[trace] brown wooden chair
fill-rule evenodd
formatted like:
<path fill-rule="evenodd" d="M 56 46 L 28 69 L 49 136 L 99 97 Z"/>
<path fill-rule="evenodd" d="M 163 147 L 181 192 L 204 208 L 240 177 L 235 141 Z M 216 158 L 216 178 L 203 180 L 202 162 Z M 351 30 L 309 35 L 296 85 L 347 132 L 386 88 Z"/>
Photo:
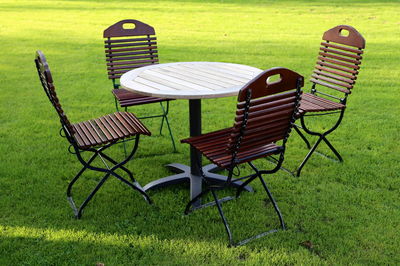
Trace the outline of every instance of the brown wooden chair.
<path fill-rule="evenodd" d="M 319 144 L 324 141 L 332 151 L 339 161 L 343 160 L 339 153 L 327 139 L 326 136 L 331 133 L 338 127 L 342 120 L 347 104 L 347 99 L 351 92 L 355 84 L 360 67 L 363 51 L 365 47 L 365 39 L 357 30 L 350 26 L 344 25 L 339 25 L 327 31 L 323 35 L 317 63 L 311 77 L 312 87 L 310 93 L 305 93 L 302 97 L 299 114 L 301 126 L 296 126 L 295 129 L 299 134 L 310 150 L 296 171 L 296 175 L 300 176 L 301 171 L 304 166 Z M 305 123 L 305 118 L 311 116 L 331 115 L 338 114 L 338 119 L 334 125 L 326 131 L 321 133 L 310 130 Z M 308 134 L 319 137 L 313 146 L 312 146 L 300 129 L 302 129 Z"/>
<path fill-rule="evenodd" d="M 111 175 L 115 177 L 135 190 L 139 191 L 143 196 L 147 202 L 151 204 L 151 201 L 149 197 L 140 185 L 134 178 L 131 172 L 123 165 L 132 158 L 138 147 L 140 135 L 152 135 L 149 131 L 132 113 L 124 112 L 118 112 L 87 121 L 71 124 L 61 105 L 56 93 L 51 73 L 45 57 L 41 51 L 36 52 L 35 62 L 39 77 L 45 92 L 56 111 L 59 117 L 62 127 L 60 131 L 60 135 L 66 138 L 70 144 L 69 151 L 77 156 L 78 160 L 82 163 L 83 167 L 68 185 L 67 192 L 67 198 L 70 203 L 76 218 L 80 218 L 83 210 L 98 190 Z M 86 169 L 92 170 L 104 173 L 104 177 L 100 181 L 94 189 L 78 208 L 72 198 L 72 188 L 74 184 Z M 123 161 L 118 162 L 105 153 L 106 149 L 124 140 L 135 140 L 134 145 L 130 154 Z M 104 164 L 105 168 L 95 166 L 91 165 L 98 156 Z M 115 172 L 119 169 L 126 173 L 132 181 L 130 182 Z M 89 159 L 85 159 L 82 155 L 83 152 L 93 153 Z"/>
<path fill-rule="evenodd" d="M 162 129 L 165 121 L 169 132 L 174 152 L 176 152 L 176 147 L 168 119 L 169 105 L 170 99 L 146 96 L 132 92 L 120 87 L 119 78 L 125 73 L 136 68 L 142 67 L 158 63 L 158 52 L 155 32 L 154 28 L 140 21 L 131 19 L 127 19 L 118 22 L 108 27 L 103 34 L 105 45 L 106 64 L 108 73 L 108 78 L 112 80 L 113 84 L 113 88 L 112 92 L 115 96 L 115 100 L 117 111 L 119 106 L 123 107 L 127 112 L 127 107 L 155 103 L 160 103 L 162 113 L 160 114 L 139 117 L 139 119 L 156 118 L 161 117 L 160 135 L 162 133 Z M 163 103 L 166 104 L 165 108 Z"/>
<path fill-rule="evenodd" d="M 230 245 L 242 245 L 253 239 L 258 238 L 278 230 L 274 229 L 235 243 L 227 221 L 221 207 L 221 202 L 231 199 L 231 197 L 221 199 L 217 197 L 216 190 L 223 189 L 238 180 L 246 180 L 241 186 L 237 188 L 236 197 L 238 197 L 245 186 L 255 179 L 259 178 L 280 220 L 281 228 L 285 229 L 284 221 L 277 205 L 264 180 L 262 175 L 274 173 L 279 170 L 284 159 L 285 146 L 299 105 L 303 77 L 287 68 L 275 68 L 265 71 L 260 74 L 241 89 L 239 93 L 235 121 L 233 127 L 182 140 L 181 142 L 189 144 L 200 152 L 213 163 L 223 169 L 229 170 L 227 181 L 221 184 L 211 184 L 202 173 L 202 177 L 206 185 L 205 190 L 189 202 L 185 211 L 186 215 L 193 210 L 192 205 L 207 193 L 211 192 L 215 201 L 199 207 L 204 207 L 216 204 L 228 235 Z M 252 161 L 273 155 L 278 155 L 276 167 L 270 170 L 258 170 Z M 248 164 L 254 172 L 254 174 L 235 179 L 232 178 L 235 167 L 244 163 Z M 275 81 L 270 81 L 272 77 L 280 77 Z"/>

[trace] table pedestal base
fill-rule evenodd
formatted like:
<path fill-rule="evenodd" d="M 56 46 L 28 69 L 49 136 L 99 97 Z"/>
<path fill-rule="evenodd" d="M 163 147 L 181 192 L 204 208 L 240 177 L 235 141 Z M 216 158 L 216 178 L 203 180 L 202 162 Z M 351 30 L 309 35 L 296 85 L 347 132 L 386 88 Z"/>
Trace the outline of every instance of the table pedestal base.
<path fill-rule="evenodd" d="M 190 198 L 192 199 L 196 196 L 201 193 L 202 189 L 202 177 L 191 174 L 191 170 L 190 166 L 185 165 L 177 163 L 173 163 L 165 166 L 177 174 L 169 176 L 151 182 L 145 185 L 143 188 L 145 191 L 170 185 L 177 184 L 185 182 L 190 182 L 191 192 Z M 211 182 L 215 182 L 219 183 L 227 181 L 227 176 L 217 174 L 212 172 L 220 170 L 220 168 L 213 164 L 210 164 L 203 167 L 202 168 L 204 174 Z M 232 186 L 237 187 L 244 183 L 241 181 L 232 182 Z M 253 189 L 249 186 L 245 186 L 244 189 L 250 192 L 253 192 Z"/>

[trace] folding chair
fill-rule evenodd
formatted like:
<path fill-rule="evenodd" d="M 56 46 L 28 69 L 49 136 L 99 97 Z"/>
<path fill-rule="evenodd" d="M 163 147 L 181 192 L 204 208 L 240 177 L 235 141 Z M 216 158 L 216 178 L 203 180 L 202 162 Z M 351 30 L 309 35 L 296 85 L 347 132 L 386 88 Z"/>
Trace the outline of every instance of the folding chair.
<path fill-rule="evenodd" d="M 305 93 L 302 97 L 299 114 L 301 126 L 296 125 L 295 129 L 307 145 L 309 152 L 296 170 L 296 175 L 299 176 L 303 167 L 319 145 L 323 140 L 341 163 L 343 160 L 339 153 L 328 140 L 326 136 L 334 131 L 342 121 L 347 104 L 347 98 L 355 84 L 356 79 L 359 72 L 363 51 L 365 47 L 365 40 L 359 32 L 351 26 L 343 25 L 339 25 L 325 32 L 322 39 L 318 60 L 310 80 L 312 83 L 311 93 Z M 305 118 L 311 116 L 316 116 L 331 115 L 334 114 L 339 114 L 336 123 L 326 131 L 321 133 L 310 130 L 306 125 Z M 308 134 L 319 137 L 313 147 L 300 129 L 302 129 Z"/>
<path fill-rule="evenodd" d="M 123 88 L 120 88 L 119 79 L 123 74 L 133 69 L 158 63 L 158 53 L 155 32 L 154 28 L 137 20 L 128 19 L 117 22 L 106 29 L 103 34 L 105 45 L 106 64 L 108 73 L 108 78 L 112 80 L 113 84 L 113 88 L 112 92 L 115 97 L 115 101 L 117 112 L 120 106 L 124 108 L 126 112 L 128 107 L 153 103 L 160 103 L 162 113 L 160 114 L 138 117 L 139 119 L 156 118 L 161 117 L 160 134 L 161 136 L 163 127 L 165 121 L 169 132 L 174 152 L 176 152 L 176 148 L 173 136 L 168 119 L 169 105 L 170 99 L 166 99 L 141 95 L 127 90 Z M 166 107 L 162 104 L 166 102 Z M 143 84 L 144 87 L 149 84 Z"/>
<path fill-rule="evenodd" d="M 68 185 L 67 192 L 67 198 L 74 212 L 76 218 L 80 219 L 83 210 L 95 194 L 109 177 L 113 176 L 129 186 L 133 189 L 139 191 L 150 205 L 151 201 L 149 197 L 140 185 L 134 178 L 131 172 L 123 165 L 132 158 L 138 147 L 140 135 L 152 135 L 149 131 L 133 114 L 126 112 L 118 112 L 95 119 L 73 124 L 69 121 L 65 113 L 62 108 L 56 93 L 51 73 L 45 57 L 41 51 L 36 52 L 35 62 L 39 77 L 45 92 L 56 111 L 60 119 L 61 124 L 60 135 L 66 138 L 70 144 L 69 148 L 69 152 L 76 155 L 83 167 Z M 100 180 L 94 189 L 78 208 L 75 203 L 72 197 L 72 188 L 74 184 L 87 168 L 88 169 L 104 173 L 104 177 Z M 134 146 L 127 158 L 120 162 L 118 162 L 105 153 L 106 150 L 115 144 L 128 139 L 134 139 Z M 104 164 L 106 168 L 97 167 L 92 165 L 93 162 L 98 156 Z M 127 180 L 115 172 L 119 169 L 128 175 L 131 181 Z M 83 152 L 93 153 L 89 159 L 85 159 L 82 155 Z"/>
<path fill-rule="evenodd" d="M 185 215 L 197 208 L 193 208 L 193 203 L 211 191 L 214 202 L 205 204 L 199 208 L 216 204 L 229 239 L 229 245 L 242 245 L 252 240 L 277 231 L 276 229 L 265 232 L 235 243 L 226 218 L 222 210 L 221 203 L 233 197 L 219 199 L 216 191 L 227 187 L 233 182 L 239 180 L 247 180 L 236 190 L 236 198 L 238 198 L 246 185 L 257 178 L 260 180 L 278 216 L 282 230 L 286 228 L 281 213 L 264 180 L 263 175 L 274 173 L 279 170 L 284 159 L 285 145 L 297 112 L 300 99 L 301 89 L 303 85 L 303 77 L 287 68 L 272 68 L 261 73 L 241 89 L 239 93 L 235 121 L 233 127 L 182 140 L 181 142 L 189 144 L 200 152 L 214 164 L 228 171 L 227 181 L 221 184 L 211 184 L 201 172 L 202 177 L 206 186 L 205 190 L 188 203 L 185 210 Z M 278 154 L 277 165 L 271 170 L 259 170 L 251 161 Z M 235 167 L 244 163 L 248 164 L 255 173 L 239 178 L 232 178 Z M 280 77 L 275 81 L 271 81 L 272 77 Z"/>

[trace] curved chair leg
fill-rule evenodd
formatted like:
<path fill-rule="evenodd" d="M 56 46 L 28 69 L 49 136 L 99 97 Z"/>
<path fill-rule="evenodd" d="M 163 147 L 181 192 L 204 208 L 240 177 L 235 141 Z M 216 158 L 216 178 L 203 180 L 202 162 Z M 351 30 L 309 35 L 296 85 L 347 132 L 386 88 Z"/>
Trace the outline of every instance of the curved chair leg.
<path fill-rule="evenodd" d="M 174 139 L 171 128 L 169 123 L 168 116 L 167 117 L 169 110 L 169 101 L 167 101 L 167 105 L 166 110 L 164 107 L 161 101 L 160 104 L 163 112 L 161 124 L 160 129 L 160 135 L 162 135 L 162 130 L 164 122 L 164 120 L 165 120 L 169 133 L 173 147 L 174 152 L 176 152 L 177 151 Z"/>
<path fill-rule="evenodd" d="M 326 136 L 332 132 L 338 127 L 341 122 L 343 118 L 344 112 L 344 108 L 341 112 L 339 117 L 337 121 L 333 127 L 323 133 L 314 132 L 307 128 L 307 127 L 304 120 L 304 116 L 303 115 L 300 119 L 302 127 L 302 128 L 306 133 L 314 136 L 318 136 L 318 140 L 315 143 L 311 148 L 301 163 L 296 170 L 296 176 L 299 177 L 301 173 L 301 171 L 308 160 L 315 151 L 317 147 L 320 143 L 323 140 L 333 152 L 340 162 L 344 161 L 338 152 L 333 146 L 326 138 Z"/>
<path fill-rule="evenodd" d="M 304 135 L 299 129 L 297 125 L 294 124 L 293 128 L 295 129 L 295 130 L 299 135 L 305 143 L 308 149 L 311 149 L 311 147 L 310 143 L 306 137 Z"/>

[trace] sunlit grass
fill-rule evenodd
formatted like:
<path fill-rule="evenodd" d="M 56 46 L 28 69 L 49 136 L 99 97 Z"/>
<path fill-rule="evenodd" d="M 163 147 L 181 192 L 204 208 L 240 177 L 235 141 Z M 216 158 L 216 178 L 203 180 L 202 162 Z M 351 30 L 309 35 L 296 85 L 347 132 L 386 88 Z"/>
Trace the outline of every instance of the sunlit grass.
<path fill-rule="evenodd" d="M 93 265 L 100 262 L 109 265 L 134 264 L 223 264 L 398 264 L 400 205 L 399 201 L 400 181 L 399 115 L 400 85 L 398 78 L 399 69 L 400 4 L 394 1 L 223 1 L 2 1 L 0 5 L 0 30 L 2 57 L 0 63 L 0 265 L 33 264 Z M 142 20 L 156 28 L 161 62 L 194 61 L 219 61 L 246 64 L 264 69 L 276 66 L 288 67 L 308 77 L 314 65 L 321 36 L 324 31 L 339 24 L 349 24 L 358 29 L 366 39 L 367 45 L 359 77 L 353 94 L 349 96 L 348 106 L 343 123 L 330 139 L 344 157 L 344 163 L 338 164 L 317 156 L 312 157 L 298 180 L 282 172 L 267 178 L 289 228 L 236 249 L 227 248 L 226 236 L 216 210 L 212 207 L 183 217 L 183 209 L 188 199 L 188 186 L 180 185 L 149 192 L 156 206 L 148 206 L 141 196 L 116 180 L 110 179 L 85 210 L 82 221 L 75 220 L 66 199 L 65 191 L 68 183 L 80 167 L 75 157 L 67 152 L 67 142 L 58 136 L 59 123 L 39 84 L 33 61 L 35 51 L 40 48 L 47 56 L 61 101 L 71 121 L 76 122 L 113 112 L 115 107 L 105 70 L 102 31 L 111 24 L 127 17 Z M 142 137 L 137 158 L 127 164 L 142 185 L 171 173 L 162 166 L 172 162 L 189 163 L 188 147 L 178 144 L 178 153 L 173 153 L 169 138 L 157 134 L 159 122 L 146 120 L 146 124 L 155 134 L 149 138 Z M 260 184 L 254 183 L 257 194 L 245 193 L 241 199 L 223 205 L 237 238 L 242 238 L 278 225 L 271 206 L 265 206 Z M 203 132 L 232 126 L 235 102 L 233 98 L 203 100 Z M 177 141 L 188 136 L 188 105 L 185 100 L 172 102 L 170 119 Z M 289 141 L 285 165 L 295 169 L 307 152 L 300 138 L 294 134 Z M 73 193 L 81 201 L 101 176 L 89 172 L 77 185 Z M 158 110 L 158 105 L 129 109 L 139 115 Z M 299 244 L 310 240 L 313 246 L 310 250 Z M 116 147 L 113 156 L 122 156 L 122 147 Z M 256 163 L 263 167 L 271 166 L 262 160 Z M 316 121 L 316 127 L 326 127 L 324 123 Z M 330 152 L 322 145 L 321 151 Z"/>

